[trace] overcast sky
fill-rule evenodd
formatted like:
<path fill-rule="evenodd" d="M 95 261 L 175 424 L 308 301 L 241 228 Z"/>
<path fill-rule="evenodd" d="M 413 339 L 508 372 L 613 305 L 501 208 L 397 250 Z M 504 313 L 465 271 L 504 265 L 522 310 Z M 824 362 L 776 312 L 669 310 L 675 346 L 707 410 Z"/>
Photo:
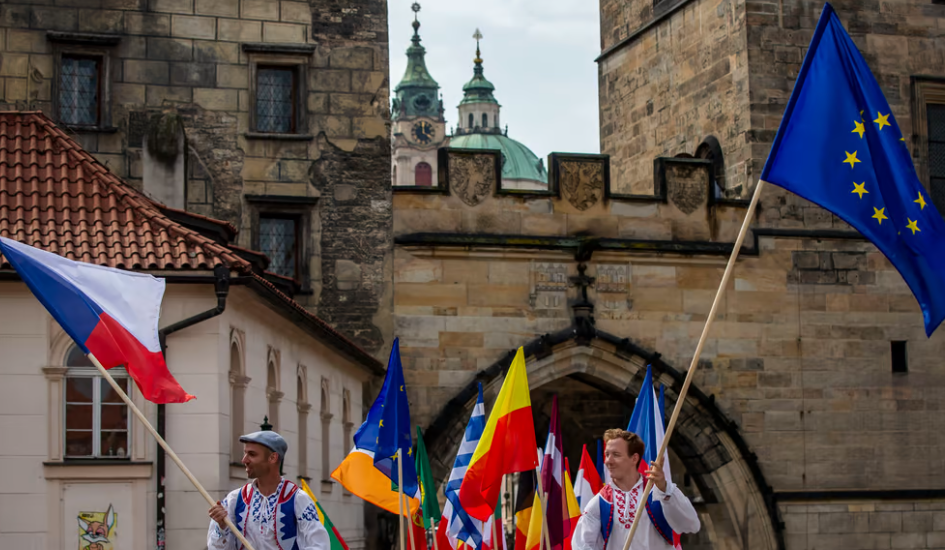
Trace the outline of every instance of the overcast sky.
<path fill-rule="evenodd" d="M 421 43 L 426 49 L 426 63 L 443 96 L 448 131 L 457 121 L 457 106 L 462 97 L 462 86 L 472 77 L 475 46 L 472 36 L 477 26 L 484 37 L 481 44 L 485 75 L 496 87 L 495 95 L 501 106 L 501 124 L 509 127 L 509 136 L 525 144 L 544 160 L 550 152 L 599 153 L 599 137 L 596 57 L 600 51 L 598 2 L 585 0 L 478 0 L 467 2 L 452 0 L 420 0 Z M 391 91 L 402 78 L 406 67 L 406 50 L 413 32 L 412 0 L 389 0 Z"/>

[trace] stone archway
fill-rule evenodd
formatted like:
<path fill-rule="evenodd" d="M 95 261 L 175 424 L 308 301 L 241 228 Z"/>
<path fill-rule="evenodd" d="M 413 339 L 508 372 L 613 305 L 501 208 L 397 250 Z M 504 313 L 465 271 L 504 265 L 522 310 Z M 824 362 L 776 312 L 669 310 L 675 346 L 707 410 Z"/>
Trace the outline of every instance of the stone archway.
<path fill-rule="evenodd" d="M 680 462 L 702 500 L 698 507 L 703 525 L 701 534 L 685 547 L 689 549 L 761 549 L 780 550 L 784 548 L 783 527 L 778 517 L 777 505 L 752 452 L 739 434 L 736 425 L 715 406 L 714 399 L 705 395 L 693 384 L 683 406 L 670 446 L 675 464 Z M 537 426 L 543 422 L 540 401 L 542 393 L 568 388 L 583 392 L 595 392 L 603 408 L 605 399 L 630 409 L 640 389 L 647 364 L 653 365 L 654 378 L 665 386 L 667 411 L 674 407 L 684 378 L 683 374 L 663 362 L 658 353 L 649 352 L 628 341 L 592 328 L 572 327 L 559 332 L 539 337 L 524 346 Z M 514 353 L 510 353 L 483 371 L 444 406 L 426 431 L 426 439 L 435 476 L 441 480 L 447 475 L 474 402 L 479 381 L 483 384 L 488 409 L 497 393 Z M 594 420 L 585 420 L 580 426 L 593 431 Z"/>

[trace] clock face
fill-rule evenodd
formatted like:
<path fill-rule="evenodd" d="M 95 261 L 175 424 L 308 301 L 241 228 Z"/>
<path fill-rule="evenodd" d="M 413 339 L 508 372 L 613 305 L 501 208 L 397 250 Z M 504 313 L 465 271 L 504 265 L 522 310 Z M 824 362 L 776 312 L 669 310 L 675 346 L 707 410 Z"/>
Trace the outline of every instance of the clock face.
<path fill-rule="evenodd" d="M 430 144 L 435 136 L 435 129 L 432 124 L 426 121 L 419 121 L 412 127 L 412 133 L 415 139 L 420 143 L 424 145 Z"/>

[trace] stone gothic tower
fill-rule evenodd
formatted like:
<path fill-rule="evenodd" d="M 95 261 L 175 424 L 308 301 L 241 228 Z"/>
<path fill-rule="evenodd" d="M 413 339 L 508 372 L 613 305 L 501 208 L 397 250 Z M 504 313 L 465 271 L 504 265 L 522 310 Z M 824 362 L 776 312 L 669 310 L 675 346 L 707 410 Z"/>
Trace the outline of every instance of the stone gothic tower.
<path fill-rule="evenodd" d="M 404 77 L 395 89 L 395 97 L 392 103 L 392 130 L 393 134 L 392 179 L 394 186 L 433 186 L 437 167 L 437 148 L 442 146 L 446 138 L 444 111 L 442 102 L 438 97 L 439 85 L 430 75 L 425 64 L 425 49 L 420 45 L 419 22 L 415 17 L 412 44 L 407 50 L 408 62 Z M 420 4 L 414 3 L 412 7 L 415 14 L 420 11 Z"/>

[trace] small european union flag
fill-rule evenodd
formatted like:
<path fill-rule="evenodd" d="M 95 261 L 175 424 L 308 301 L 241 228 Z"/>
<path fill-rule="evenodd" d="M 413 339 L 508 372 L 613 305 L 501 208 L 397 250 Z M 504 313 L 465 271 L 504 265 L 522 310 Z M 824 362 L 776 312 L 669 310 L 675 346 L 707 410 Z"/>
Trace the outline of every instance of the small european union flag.
<path fill-rule="evenodd" d="M 929 337 L 945 317 L 945 223 L 916 174 L 907 143 L 875 78 L 831 6 L 826 4 L 816 29 L 766 164 L 760 179 L 784 188 L 832 212 L 855 228 L 880 249 L 898 270 L 914 294 L 923 312 L 926 332 Z"/>
<path fill-rule="evenodd" d="M 413 498 L 419 494 L 419 486 L 413 453 L 413 444 L 410 415 L 399 349 L 399 339 L 394 339 L 386 375 L 381 391 L 368 413 L 367 418 L 354 437 L 355 447 L 374 451 L 374 466 L 389 478 L 395 487 L 398 483 L 397 453 L 399 448 L 403 457 L 403 489 L 406 496 Z"/>

